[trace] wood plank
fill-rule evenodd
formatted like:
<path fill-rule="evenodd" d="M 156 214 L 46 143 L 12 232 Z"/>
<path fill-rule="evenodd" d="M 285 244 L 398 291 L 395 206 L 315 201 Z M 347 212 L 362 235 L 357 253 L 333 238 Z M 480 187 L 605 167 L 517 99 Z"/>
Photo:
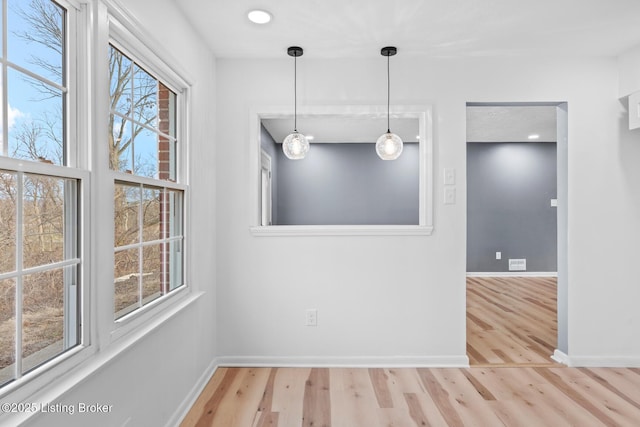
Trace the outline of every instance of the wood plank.
<path fill-rule="evenodd" d="M 253 424 L 256 427 L 263 427 L 271 425 L 277 424 L 277 413 L 272 412 L 272 405 L 274 389 L 275 379 L 278 369 L 278 368 L 270 369 L 270 373 L 265 388 L 262 399 L 258 407 L 258 413 L 257 422 Z"/>
<path fill-rule="evenodd" d="M 377 368 L 379 369 L 369 369 L 369 374 L 373 388 L 375 393 L 379 408 L 394 408 L 393 402 L 390 391 L 388 385 L 388 377 L 383 369 Z"/>
<path fill-rule="evenodd" d="M 464 423 L 454 408 L 449 398 L 449 394 L 442 386 L 434 375 L 433 371 L 426 369 L 418 369 L 420 376 L 431 399 L 432 399 L 439 411 L 446 420 L 450 427 L 463 427 Z"/>
<path fill-rule="evenodd" d="M 428 420 L 423 411 L 419 401 L 415 393 L 405 393 L 404 396 L 409 410 L 409 414 L 411 418 L 417 426 L 432 427 Z"/>
<path fill-rule="evenodd" d="M 217 370 L 180 426 L 232 427 L 236 426 L 267 427 L 331 426 L 336 427 L 392 427 L 425 426 L 439 427 L 477 425 L 518 427 L 555 426 L 604 426 L 636 427 L 640 418 L 640 377 L 636 368 L 599 368 L 499 367 L 494 366 L 481 368 L 401 368 L 386 369 L 268 368 L 221 368 Z"/>
<path fill-rule="evenodd" d="M 306 384 L 311 372 L 311 368 L 288 368 L 278 370 L 274 383 L 274 392 L 272 400 L 272 411 L 278 414 L 278 427 L 299 427 L 303 422 L 303 409 Z"/>
<path fill-rule="evenodd" d="M 552 385 L 562 392 L 575 402 L 586 410 L 605 425 L 611 427 L 619 426 L 619 424 L 607 414 L 601 410 L 595 405 L 567 383 L 557 374 L 548 369 L 540 368 L 534 368 L 534 370 Z"/>
<path fill-rule="evenodd" d="M 367 369 L 336 368 L 331 370 L 331 419 L 333 427 L 348 427 L 360 425 L 374 427 L 378 426 L 379 421 L 377 417 L 377 400 L 376 395 L 369 377 Z"/>
<path fill-rule="evenodd" d="M 557 344 L 556 286 L 554 278 L 524 277 L 505 278 L 501 277 L 469 277 L 467 281 L 467 353 L 471 365 L 512 365 L 517 364 L 543 366 L 553 366 L 557 364 L 550 358 Z"/>
<path fill-rule="evenodd" d="M 312 368 L 308 378 L 304 392 L 302 425 L 305 427 L 331 427 L 330 375 L 329 370 L 325 368 Z"/>
<path fill-rule="evenodd" d="M 240 370 L 236 368 L 218 368 L 210 380 L 192 408 L 181 424 L 181 426 L 194 426 L 201 427 L 213 425 L 213 419 L 221 402 Z"/>

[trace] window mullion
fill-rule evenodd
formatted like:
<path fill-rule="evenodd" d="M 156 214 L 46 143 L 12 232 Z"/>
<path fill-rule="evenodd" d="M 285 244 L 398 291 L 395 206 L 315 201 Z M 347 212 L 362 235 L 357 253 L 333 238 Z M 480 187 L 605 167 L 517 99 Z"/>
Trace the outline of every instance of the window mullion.
<path fill-rule="evenodd" d="M 23 237 L 24 232 L 23 228 L 24 214 L 24 194 L 23 181 L 24 175 L 21 171 L 16 174 L 16 185 L 17 189 L 16 194 L 16 271 L 17 275 L 15 281 L 15 332 L 15 379 L 20 378 L 22 374 L 22 328 L 23 298 L 23 246 L 24 242 Z"/>
<path fill-rule="evenodd" d="M 140 194 L 138 214 L 138 237 L 139 241 L 138 252 L 138 270 L 139 274 L 138 279 L 139 305 L 140 309 L 143 305 L 143 243 L 144 216 L 143 212 L 144 190 L 144 186 L 140 183 Z"/>
<path fill-rule="evenodd" d="M 78 343 L 78 305 L 77 268 L 68 266 L 63 268 L 63 286 L 64 316 L 63 335 L 64 349 L 70 348 Z M 64 261 L 77 258 L 78 238 L 76 231 L 78 223 L 77 214 L 78 204 L 77 181 L 65 180 L 64 189 L 64 238 L 65 244 L 63 249 L 64 253 Z"/>
<path fill-rule="evenodd" d="M 131 91 L 130 109 L 129 120 L 130 120 L 129 125 L 131 128 L 130 132 L 131 138 L 130 144 L 131 148 L 131 170 L 134 175 L 136 169 L 135 156 L 135 127 L 134 122 L 135 116 L 134 112 L 135 106 L 135 63 L 132 58 L 130 65 Z"/>
<path fill-rule="evenodd" d="M 2 93 L 2 116 L 1 120 L 2 130 L 2 151 L 0 154 L 8 156 L 9 154 L 8 125 L 8 103 L 7 66 L 5 60 L 7 56 L 7 0 L 2 0 L 2 32 L 0 35 L 2 38 L 2 69 L 1 73 L 2 83 L 1 87 Z"/>

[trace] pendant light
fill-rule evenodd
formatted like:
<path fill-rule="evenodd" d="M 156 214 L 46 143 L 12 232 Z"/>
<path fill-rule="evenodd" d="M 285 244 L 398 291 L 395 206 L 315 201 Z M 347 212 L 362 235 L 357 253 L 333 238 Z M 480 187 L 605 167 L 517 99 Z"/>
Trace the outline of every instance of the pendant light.
<path fill-rule="evenodd" d="M 394 160 L 399 157 L 403 150 L 403 144 L 402 140 L 398 135 L 391 133 L 389 124 L 390 110 L 390 82 L 389 61 L 389 57 L 395 55 L 397 51 L 396 47 L 388 46 L 381 49 L 381 55 L 387 57 L 387 128 L 388 126 L 387 132 L 379 137 L 376 143 L 376 151 L 379 157 L 383 160 Z"/>
<path fill-rule="evenodd" d="M 306 137 L 297 131 L 297 57 L 302 56 L 303 50 L 301 47 L 293 46 L 287 49 L 288 55 L 294 57 L 294 131 L 285 138 L 283 142 L 283 151 L 287 158 L 296 160 L 299 159 L 303 159 L 309 150 L 309 143 Z"/>

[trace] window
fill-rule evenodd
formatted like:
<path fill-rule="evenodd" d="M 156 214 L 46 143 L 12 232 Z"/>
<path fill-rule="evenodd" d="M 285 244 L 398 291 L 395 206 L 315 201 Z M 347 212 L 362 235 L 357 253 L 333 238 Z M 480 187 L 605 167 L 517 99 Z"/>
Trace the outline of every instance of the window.
<path fill-rule="evenodd" d="M 4 23 L 0 34 L 6 47 L 0 55 L 3 79 L 1 85 L 3 96 L 1 101 L 0 218 L 0 335 L 0 385 L 17 380 L 35 368 L 53 359 L 82 342 L 80 314 L 82 289 L 81 276 L 80 210 L 83 187 L 88 179 L 88 171 L 78 168 L 80 162 L 77 156 L 77 129 L 68 125 L 77 101 L 73 82 L 69 79 L 71 64 L 69 57 L 75 50 L 73 39 L 67 35 L 73 31 L 75 9 L 64 7 L 64 3 L 45 0 L 10 0 L 2 2 L 0 13 Z"/>
<path fill-rule="evenodd" d="M 109 164 L 114 173 L 114 316 L 116 320 L 139 309 L 183 285 L 183 212 L 185 187 L 179 183 L 177 126 L 179 98 L 178 93 L 148 71 L 139 61 L 124 53 L 123 49 L 112 44 L 109 49 L 110 106 L 108 143 L 109 147 Z"/>

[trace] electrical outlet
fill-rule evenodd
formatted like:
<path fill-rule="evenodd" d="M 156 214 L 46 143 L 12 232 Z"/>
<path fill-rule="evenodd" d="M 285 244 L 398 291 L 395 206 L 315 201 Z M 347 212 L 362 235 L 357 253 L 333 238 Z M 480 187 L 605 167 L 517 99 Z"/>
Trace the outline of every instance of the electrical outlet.
<path fill-rule="evenodd" d="M 305 325 L 308 326 L 317 326 L 317 309 L 307 309 L 306 312 Z"/>
<path fill-rule="evenodd" d="M 495 254 L 496 258 L 496 260 L 501 260 L 502 256 L 501 252 L 497 251 Z"/>

